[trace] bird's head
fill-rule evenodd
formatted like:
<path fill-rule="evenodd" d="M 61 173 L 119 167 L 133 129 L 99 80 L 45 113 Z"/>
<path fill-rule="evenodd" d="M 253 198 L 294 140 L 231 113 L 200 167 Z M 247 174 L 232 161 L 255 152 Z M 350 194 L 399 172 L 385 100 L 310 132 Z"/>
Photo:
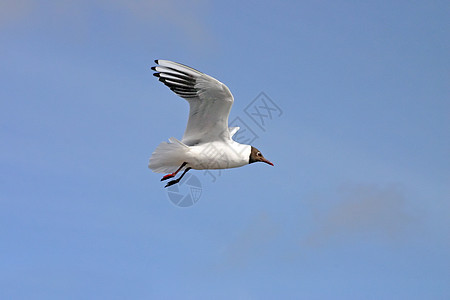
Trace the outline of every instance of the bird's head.
<path fill-rule="evenodd" d="M 265 158 L 258 149 L 252 146 L 251 147 L 251 151 L 249 159 L 249 164 L 256 162 L 263 162 L 268 164 L 272 166 L 274 166 L 274 164 Z"/>

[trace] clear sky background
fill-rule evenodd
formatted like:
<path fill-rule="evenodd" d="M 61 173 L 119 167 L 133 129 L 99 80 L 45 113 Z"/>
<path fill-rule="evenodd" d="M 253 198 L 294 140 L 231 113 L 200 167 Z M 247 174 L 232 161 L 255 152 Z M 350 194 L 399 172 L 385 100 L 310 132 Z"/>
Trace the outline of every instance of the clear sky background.
<path fill-rule="evenodd" d="M 0 0 L 0 169 L 0 299 L 425 299 L 450 299 L 450 87 L 449 1 L 172 1 L 93 0 L 62 1 Z M 202 183 L 201 199 L 191 207 L 179 208 L 170 201 L 160 175 L 147 169 L 148 158 L 159 143 L 172 136 L 182 138 L 189 106 L 152 76 L 153 59 L 169 59 L 192 66 L 226 83 L 236 99 L 229 118 L 240 117 L 259 137 L 252 143 L 276 165 L 257 164 L 215 173 L 216 181 L 202 171 L 191 171 Z M 263 91 L 282 111 L 267 122 L 263 132 L 245 113 L 245 109 Z"/>

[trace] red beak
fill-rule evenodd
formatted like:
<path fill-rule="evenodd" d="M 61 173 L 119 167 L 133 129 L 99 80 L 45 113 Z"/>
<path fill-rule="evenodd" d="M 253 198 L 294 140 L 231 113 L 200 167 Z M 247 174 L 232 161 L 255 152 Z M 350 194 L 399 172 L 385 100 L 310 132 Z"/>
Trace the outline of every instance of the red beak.
<path fill-rule="evenodd" d="M 274 164 L 268 160 L 264 158 L 261 158 L 261 162 L 262 161 L 272 166 L 274 166 Z"/>

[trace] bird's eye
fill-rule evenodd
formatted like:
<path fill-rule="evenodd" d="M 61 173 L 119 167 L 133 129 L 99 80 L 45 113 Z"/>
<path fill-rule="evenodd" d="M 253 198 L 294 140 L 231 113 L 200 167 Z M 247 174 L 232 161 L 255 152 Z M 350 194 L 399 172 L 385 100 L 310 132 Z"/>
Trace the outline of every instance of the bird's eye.
<path fill-rule="evenodd" d="M 259 152 L 258 151 L 257 156 L 261 156 L 261 152 Z"/>

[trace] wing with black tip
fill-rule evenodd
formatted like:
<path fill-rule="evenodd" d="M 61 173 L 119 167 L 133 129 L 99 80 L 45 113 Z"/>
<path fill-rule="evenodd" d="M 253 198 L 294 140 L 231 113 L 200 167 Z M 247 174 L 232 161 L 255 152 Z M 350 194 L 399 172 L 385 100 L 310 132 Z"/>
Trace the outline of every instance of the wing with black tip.
<path fill-rule="evenodd" d="M 156 71 L 155 76 L 175 93 L 189 102 L 190 108 L 188 123 L 182 141 L 186 145 L 190 146 L 201 143 L 231 138 L 228 126 L 228 117 L 234 100 L 232 95 L 227 86 L 212 77 L 187 66 L 167 60 L 154 60 L 158 65 L 151 69 Z"/>

